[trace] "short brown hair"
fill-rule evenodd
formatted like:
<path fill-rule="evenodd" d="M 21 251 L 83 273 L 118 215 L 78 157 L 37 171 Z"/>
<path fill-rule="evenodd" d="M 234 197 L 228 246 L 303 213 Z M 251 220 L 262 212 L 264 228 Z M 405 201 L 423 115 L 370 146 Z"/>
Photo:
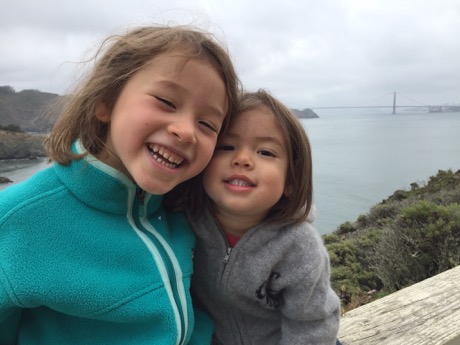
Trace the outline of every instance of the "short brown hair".
<path fill-rule="evenodd" d="M 78 138 L 90 154 L 96 155 L 102 151 L 107 136 L 108 124 L 100 122 L 96 116 L 96 107 L 102 103 L 111 109 L 129 78 L 156 56 L 177 50 L 187 58 L 203 59 L 211 63 L 221 77 L 226 87 L 228 110 L 222 128 L 224 130 L 236 107 L 240 83 L 229 55 L 225 48 L 215 37 L 210 34 L 188 26 L 147 26 L 133 29 L 123 35 L 116 35 L 108 37 L 102 44 L 94 58 L 95 66 L 71 95 L 64 97 L 65 103 L 61 114 L 45 144 L 49 158 L 63 164 L 67 164 L 73 159 L 78 159 L 82 156 L 72 152 L 70 147 L 72 142 Z"/>
<path fill-rule="evenodd" d="M 268 221 L 279 222 L 300 222 L 306 220 L 311 208 L 313 195 L 312 170 L 312 156 L 310 142 L 303 126 L 295 114 L 281 102 L 267 91 L 268 90 L 260 89 L 256 92 L 248 92 L 243 94 L 239 103 L 237 113 L 244 113 L 262 106 L 267 107 L 274 115 L 282 132 L 287 145 L 286 150 L 288 154 L 288 166 L 285 185 L 288 195 L 283 195 L 277 203 L 271 209 L 268 216 Z"/>

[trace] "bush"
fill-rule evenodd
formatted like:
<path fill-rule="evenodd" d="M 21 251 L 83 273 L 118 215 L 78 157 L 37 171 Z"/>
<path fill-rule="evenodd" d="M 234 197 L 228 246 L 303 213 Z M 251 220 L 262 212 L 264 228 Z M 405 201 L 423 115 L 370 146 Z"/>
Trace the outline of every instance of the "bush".
<path fill-rule="evenodd" d="M 335 232 L 323 237 L 331 260 L 331 284 L 341 298 L 343 310 L 349 310 L 454 267 L 460 265 L 460 170 L 455 173 L 448 171 L 439 171 L 436 176 L 432 176 L 426 184 L 411 184 L 411 191 L 398 191 L 372 208 L 367 215 L 360 215 L 355 223 L 347 222 L 339 226 Z"/>
<path fill-rule="evenodd" d="M 356 231 L 356 229 L 351 222 L 346 222 L 342 224 L 341 224 L 338 229 L 337 232 L 340 236 L 340 234 L 345 234 L 350 233 Z"/>
<path fill-rule="evenodd" d="M 392 220 L 396 217 L 399 212 L 399 207 L 393 203 L 386 203 L 382 204 L 379 204 L 371 208 L 371 209 L 367 218 L 369 224 L 378 225 L 383 224 L 386 219 Z"/>
<path fill-rule="evenodd" d="M 20 126 L 14 124 L 10 124 L 5 126 L 4 125 L 0 125 L 0 130 L 3 130 L 13 132 L 23 132 Z"/>
<path fill-rule="evenodd" d="M 426 201 L 422 201 L 407 207 L 402 210 L 402 215 L 392 228 L 387 228 L 375 248 L 372 260 L 377 275 L 388 289 L 400 289 L 454 267 L 460 264 L 460 204 L 452 204 L 445 206 L 439 205 Z"/>
<path fill-rule="evenodd" d="M 357 217 L 357 222 L 356 222 L 358 227 L 362 228 L 366 226 L 367 224 L 368 226 L 368 220 L 366 215 L 359 215 L 358 219 Z"/>

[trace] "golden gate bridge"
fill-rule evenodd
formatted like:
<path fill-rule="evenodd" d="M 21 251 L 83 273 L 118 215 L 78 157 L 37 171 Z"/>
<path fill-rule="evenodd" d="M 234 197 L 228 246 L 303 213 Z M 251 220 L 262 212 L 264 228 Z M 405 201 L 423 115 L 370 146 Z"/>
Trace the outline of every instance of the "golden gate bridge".
<path fill-rule="evenodd" d="M 455 111 L 460 111 L 460 106 L 453 106 L 431 105 L 427 104 L 413 100 L 406 96 L 402 96 L 418 104 L 414 105 L 401 105 L 397 104 L 397 94 L 400 95 L 402 94 L 393 91 L 393 100 L 392 105 L 367 105 L 355 106 L 337 106 L 319 107 L 315 107 L 309 108 L 313 110 L 322 109 L 342 109 L 365 108 L 392 108 L 392 114 L 396 114 L 396 108 L 410 108 L 423 109 L 429 112 Z"/>

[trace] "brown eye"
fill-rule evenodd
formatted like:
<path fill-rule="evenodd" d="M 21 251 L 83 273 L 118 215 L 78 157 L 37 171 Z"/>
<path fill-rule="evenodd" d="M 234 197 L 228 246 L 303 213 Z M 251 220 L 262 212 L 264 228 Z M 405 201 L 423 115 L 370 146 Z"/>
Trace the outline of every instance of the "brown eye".
<path fill-rule="evenodd" d="M 263 156 L 276 157 L 276 155 L 272 152 L 268 150 L 261 150 L 260 149 L 259 154 Z"/>

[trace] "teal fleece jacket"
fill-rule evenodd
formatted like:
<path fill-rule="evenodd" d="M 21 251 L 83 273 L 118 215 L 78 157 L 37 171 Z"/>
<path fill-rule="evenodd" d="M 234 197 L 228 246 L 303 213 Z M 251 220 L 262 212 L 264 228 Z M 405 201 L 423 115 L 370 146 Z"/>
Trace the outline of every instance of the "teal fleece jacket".
<path fill-rule="evenodd" d="M 26 181 L 9 187 L 0 192 L 0 344 L 45 344 L 49 345 L 82 344 L 209 344 L 213 330 L 211 320 L 201 313 L 193 335 L 194 315 L 189 290 L 193 267 L 192 258 L 195 240 L 184 215 L 180 213 L 168 213 L 161 207 L 162 197 L 143 193 L 124 175 L 89 155 L 66 166 L 56 164 L 38 173 Z"/>

